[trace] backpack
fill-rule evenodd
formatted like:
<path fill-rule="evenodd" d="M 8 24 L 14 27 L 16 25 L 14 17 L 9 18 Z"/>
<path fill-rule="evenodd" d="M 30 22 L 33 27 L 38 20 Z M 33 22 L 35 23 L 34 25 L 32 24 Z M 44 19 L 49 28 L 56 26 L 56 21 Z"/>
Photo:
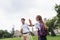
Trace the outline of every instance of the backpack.
<path fill-rule="evenodd" d="M 38 36 L 47 36 L 48 34 L 48 30 L 45 30 L 45 26 L 42 24 L 40 24 L 40 26 L 41 30 L 38 29 Z"/>

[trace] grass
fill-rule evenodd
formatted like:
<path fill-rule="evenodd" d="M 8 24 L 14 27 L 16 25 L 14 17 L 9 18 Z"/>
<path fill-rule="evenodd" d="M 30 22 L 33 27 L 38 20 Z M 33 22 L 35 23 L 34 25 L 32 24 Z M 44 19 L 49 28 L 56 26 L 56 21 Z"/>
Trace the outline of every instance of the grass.
<path fill-rule="evenodd" d="M 60 36 L 54 36 L 56 37 L 48 36 L 47 35 L 47 39 L 50 40 L 60 40 Z"/>
<path fill-rule="evenodd" d="M 60 36 L 53 37 L 51 36 L 47 36 L 47 39 L 50 40 L 60 40 Z M 21 40 L 21 38 L 6 38 L 4 39 L 0 39 L 1 40 Z M 37 37 L 38 36 L 33 36 L 33 40 L 38 40 Z"/>

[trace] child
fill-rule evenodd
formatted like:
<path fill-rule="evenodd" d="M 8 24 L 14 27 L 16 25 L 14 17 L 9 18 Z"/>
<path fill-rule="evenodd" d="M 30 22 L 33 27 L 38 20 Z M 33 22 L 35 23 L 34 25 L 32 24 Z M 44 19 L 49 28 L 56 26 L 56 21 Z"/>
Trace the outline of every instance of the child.
<path fill-rule="evenodd" d="M 25 24 L 25 19 L 23 18 L 21 19 L 22 25 L 22 27 L 20 32 L 22 33 L 22 40 L 30 40 L 30 36 L 31 38 L 30 33 L 29 26 L 26 22 Z"/>
<path fill-rule="evenodd" d="M 37 15 L 36 19 L 37 23 L 35 25 L 38 29 L 38 40 L 47 40 L 47 38 L 46 38 L 48 31 L 47 33 L 48 28 L 44 23 L 41 16 L 39 15 Z M 29 21 L 31 25 L 32 27 L 33 25 L 31 21 L 30 19 Z"/>

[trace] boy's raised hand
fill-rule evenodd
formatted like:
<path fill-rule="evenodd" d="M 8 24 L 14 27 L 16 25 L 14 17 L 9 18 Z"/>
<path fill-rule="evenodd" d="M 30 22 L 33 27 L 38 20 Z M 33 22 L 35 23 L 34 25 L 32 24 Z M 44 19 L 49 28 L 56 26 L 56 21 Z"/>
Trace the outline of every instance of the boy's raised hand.
<path fill-rule="evenodd" d="M 29 18 L 29 23 L 31 23 L 31 20 Z"/>
<path fill-rule="evenodd" d="M 32 21 L 29 19 L 30 26 L 33 26 Z"/>

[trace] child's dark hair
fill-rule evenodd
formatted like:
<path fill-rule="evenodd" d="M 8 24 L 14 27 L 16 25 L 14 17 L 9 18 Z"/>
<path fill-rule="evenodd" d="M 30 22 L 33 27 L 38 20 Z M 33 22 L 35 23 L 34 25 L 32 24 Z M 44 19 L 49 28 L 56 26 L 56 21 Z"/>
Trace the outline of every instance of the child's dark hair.
<path fill-rule="evenodd" d="M 25 18 L 22 18 L 20 19 L 25 21 Z"/>

